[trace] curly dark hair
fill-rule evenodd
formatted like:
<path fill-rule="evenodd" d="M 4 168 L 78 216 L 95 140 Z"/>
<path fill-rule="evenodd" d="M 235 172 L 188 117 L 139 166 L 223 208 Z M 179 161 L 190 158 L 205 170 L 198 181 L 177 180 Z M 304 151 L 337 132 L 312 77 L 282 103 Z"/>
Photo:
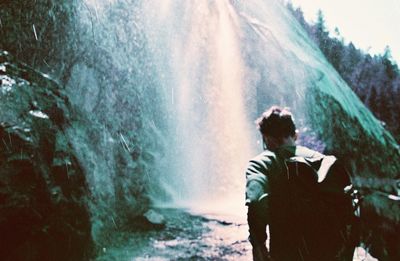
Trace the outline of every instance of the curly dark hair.
<path fill-rule="evenodd" d="M 256 121 L 259 130 L 263 135 L 272 137 L 280 139 L 295 135 L 296 131 L 296 127 L 291 113 L 288 108 L 284 108 L 277 106 L 273 106 L 265 111 Z"/>

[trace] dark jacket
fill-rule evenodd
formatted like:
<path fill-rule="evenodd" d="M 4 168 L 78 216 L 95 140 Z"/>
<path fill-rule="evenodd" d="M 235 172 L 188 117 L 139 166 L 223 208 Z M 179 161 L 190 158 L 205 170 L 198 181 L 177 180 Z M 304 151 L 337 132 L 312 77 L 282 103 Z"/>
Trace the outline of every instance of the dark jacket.
<path fill-rule="evenodd" d="M 320 153 L 301 146 L 288 146 L 279 148 L 274 152 L 266 150 L 251 160 L 246 171 L 246 203 L 248 207 L 248 220 L 250 236 L 250 241 L 253 246 L 253 252 L 254 260 L 268 260 L 266 253 L 269 252 L 273 259 L 279 261 L 292 261 L 301 260 L 305 261 L 316 260 L 345 260 L 338 257 L 338 252 L 342 244 L 340 230 L 319 219 L 317 215 L 302 216 L 302 218 L 293 218 L 293 206 L 288 199 L 288 172 L 285 160 L 296 156 L 316 164 L 315 168 L 318 172 L 318 183 L 325 178 L 330 168 L 336 161 L 335 156 L 326 156 Z M 266 250 L 265 244 L 267 237 L 266 228 L 269 224 L 269 238 L 270 252 Z"/>

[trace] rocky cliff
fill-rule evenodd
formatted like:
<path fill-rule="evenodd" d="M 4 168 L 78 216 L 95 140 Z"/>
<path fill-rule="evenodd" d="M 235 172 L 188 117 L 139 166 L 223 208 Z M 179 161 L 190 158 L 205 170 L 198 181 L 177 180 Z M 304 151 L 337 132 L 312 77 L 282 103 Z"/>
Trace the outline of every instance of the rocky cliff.
<path fill-rule="evenodd" d="M 69 123 L 70 109 L 67 98 L 57 84 L 47 77 L 14 60 L 7 52 L 1 51 L 0 56 L 0 235 L 0 260 L 87 260 L 91 250 L 91 224 L 86 202 L 87 192 L 87 187 L 83 171 L 72 151 L 69 143 L 64 134 L 64 129 Z"/>

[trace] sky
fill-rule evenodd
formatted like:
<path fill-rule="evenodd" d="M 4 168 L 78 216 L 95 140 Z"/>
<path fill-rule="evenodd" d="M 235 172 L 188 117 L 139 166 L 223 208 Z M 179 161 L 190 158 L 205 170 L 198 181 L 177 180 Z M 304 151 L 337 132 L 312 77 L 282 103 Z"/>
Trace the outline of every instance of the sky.
<path fill-rule="evenodd" d="M 383 54 L 386 46 L 390 47 L 393 59 L 400 66 L 400 0 L 290 0 L 295 7 L 301 7 L 307 21 L 315 21 L 317 16 L 318 9 L 321 9 L 325 16 L 326 24 L 330 32 L 334 32 L 336 26 L 340 33 L 344 38 L 346 42 L 352 41 L 356 47 L 373 54 Z"/>

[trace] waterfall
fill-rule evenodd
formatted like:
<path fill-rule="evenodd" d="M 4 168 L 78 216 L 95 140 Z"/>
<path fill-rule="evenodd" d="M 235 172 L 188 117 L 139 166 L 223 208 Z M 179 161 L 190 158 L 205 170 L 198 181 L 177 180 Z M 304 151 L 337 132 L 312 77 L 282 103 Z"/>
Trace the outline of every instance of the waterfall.
<path fill-rule="evenodd" d="M 167 20 L 158 22 L 169 32 L 161 42 L 155 42 L 154 48 L 164 47 L 167 51 L 163 53 L 173 77 L 165 88 L 170 89 L 171 99 L 168 105 L 171 109 L 172 113 L 171 117 L 173 126 L 171 154 L 167 155 L 168 161 L 173 162 L 172 167 L 163 178 L 164 183 L 170 185 L 169 191 L 173 193 L 175 199 L 183 204 L 188 201 L 198 200 L 203 201 L 236 195 L 243 199 L 244 177 L 243 170 L 247 160 L 254 152 L 254 146 L 250 135 L 251 121 L 248 117 L 245 101 L 245 84 L 242 78 L 246 70 L 240 48 L 240 41 L 238 33 L 238 16 L 229 1 L 187 1 L 181 3 L 180 8 L 185 13 L 184 17 L 175 15 L 176 7 L 169 8 L 166 16 L 160 16 Z M 148 6 L 155 6 L 149 1 Z M 153 17 L 150 21 L 155 22 Z"/>
<path fill-rule="evenodd" d="M 253 124 L 256 117 L 269 106 L 275 104 L 291 107 L 303 136 L 302 141 L 315 147 L 324 148 L 348 157 L 357 173 L 367 176 L 372 174 L 371 169 L 378 169 L 385 157 L 397 149 L 393 139 L 365 107 L 328 62 L 306 33 L 278 0 L 250 0 L 246 1 L 224 0 L 213 1 L 209 0 L 142 1 L 126 0 L 84 0 L 81 5 L 78 22 L 81 40 L 87 47 L 74 67 L 67 88 L 71 101 L 85 116 L 85 122 L 92 130 L 86 131 L 77 126 L 71 128 L 70 137 L 85 167 L 92 192 L 99 201 L 118 204 L 124 202 L 122 209 L 127 212 L 127 206 L 137 210 L 142 205 L 137 196 L 146 192 L 154 203 L 172 202 L 176 205 L 203 206 L 223 200 L 227 204 L 242 205 L 244 197 L 244 169 L 248 159 L 261 150 L 258 133 Z M 365 154 L 380 151 L 382 157 L 371 161 L 355 156 L 361 148 Z M 396 174 L 395 168 L 380 170 L 390 176 Z M 375 141 L 368 143 L 367 138 Z"/>

